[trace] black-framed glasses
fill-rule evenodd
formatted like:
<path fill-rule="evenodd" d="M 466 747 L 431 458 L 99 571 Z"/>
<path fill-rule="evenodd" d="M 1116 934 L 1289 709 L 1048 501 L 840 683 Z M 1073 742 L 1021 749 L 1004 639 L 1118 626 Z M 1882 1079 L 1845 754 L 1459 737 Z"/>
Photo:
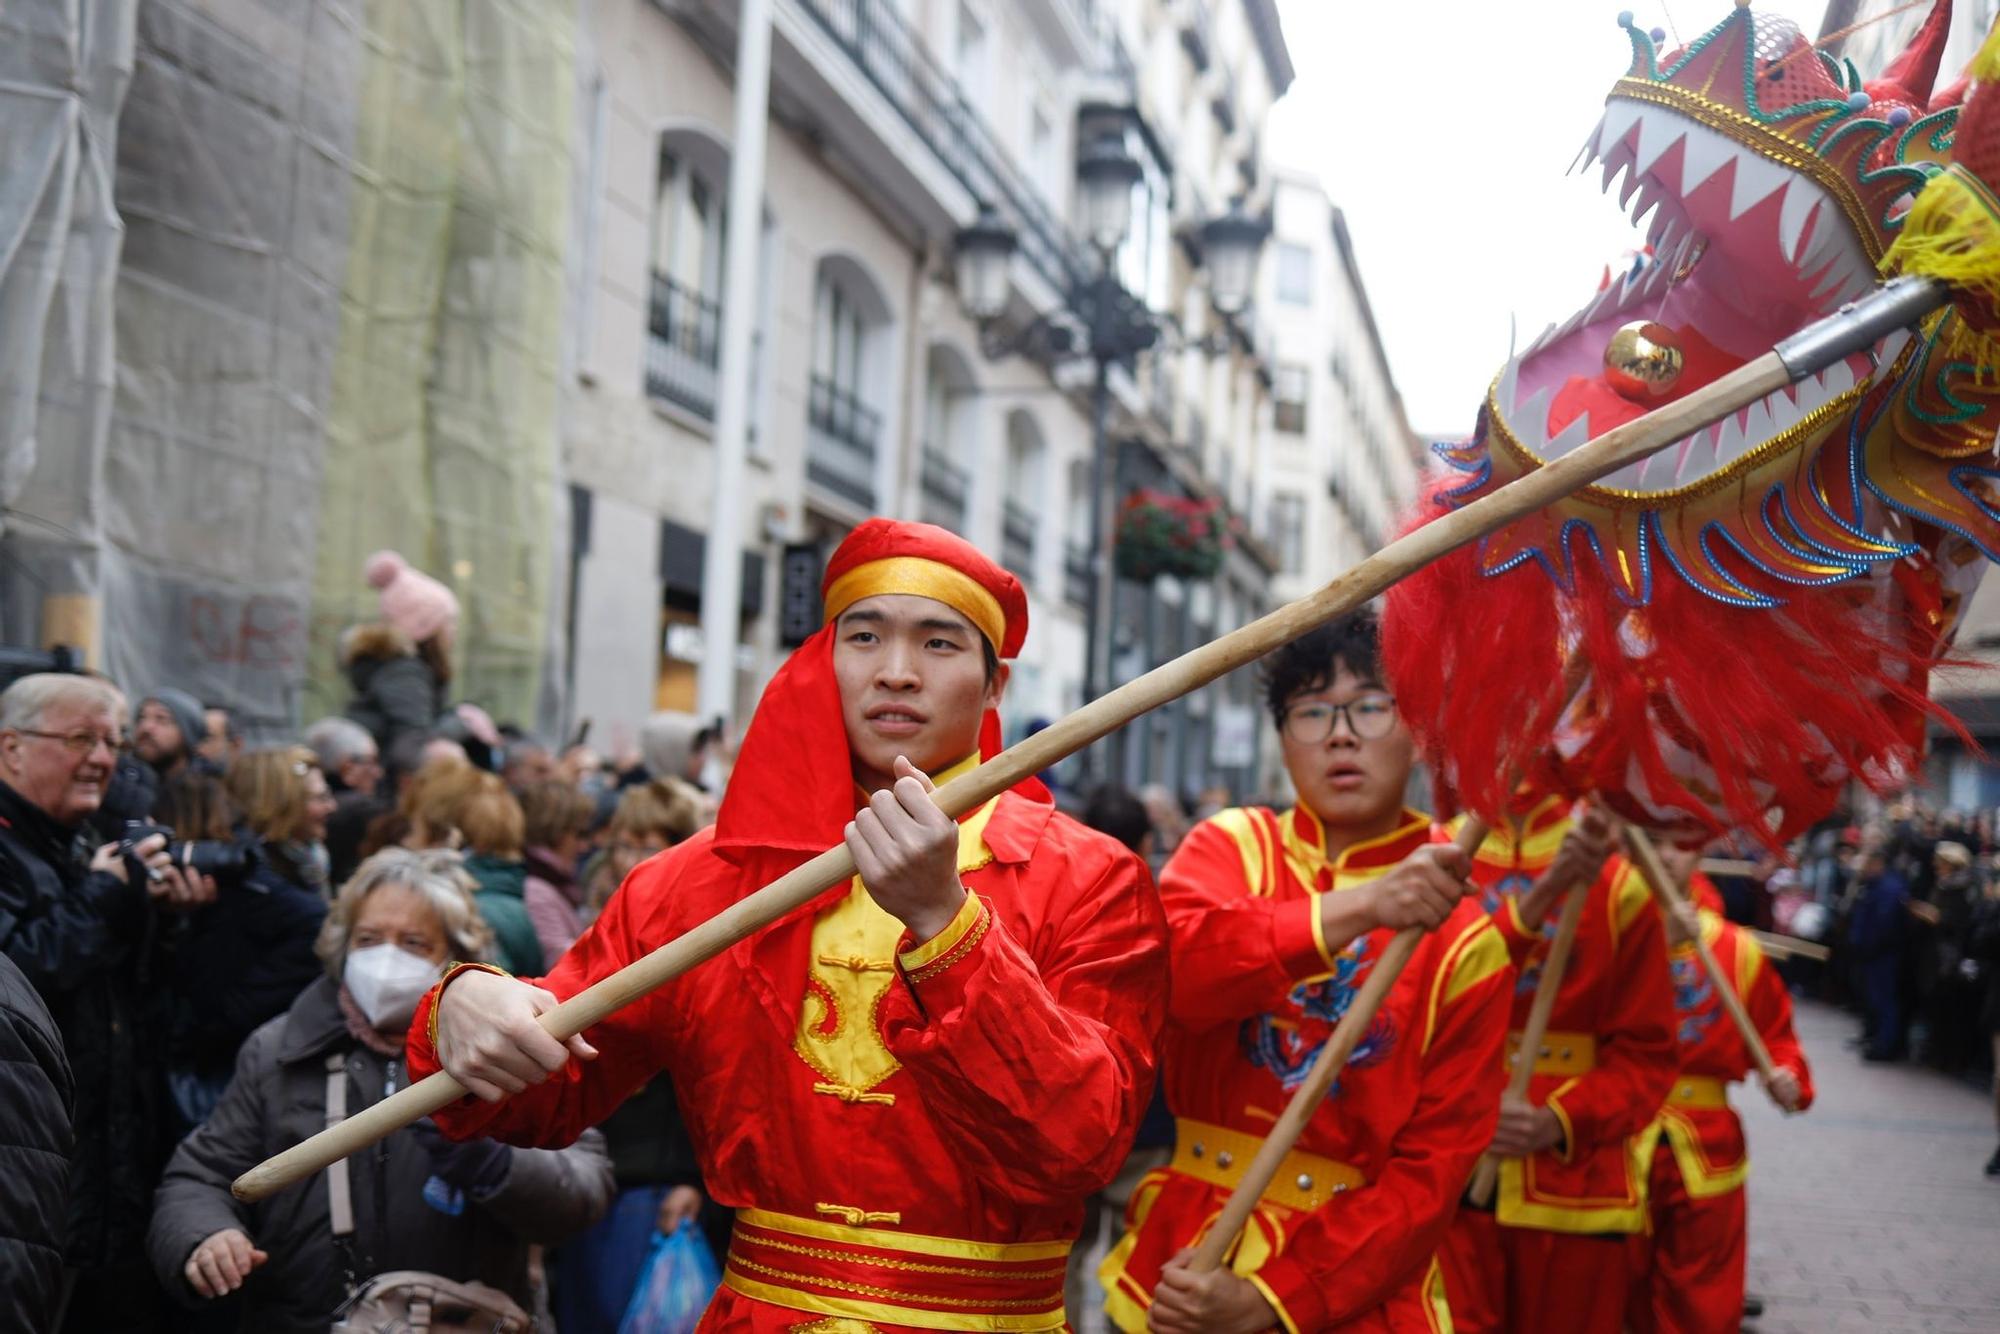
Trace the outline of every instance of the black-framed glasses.
<path fill-rule="evenodd" d="M 1285 735 L 1298 744 L 1313 745 L 1325 742 L 1333 735 L 1337 720 L 1344 719 L 1351 734 L 1361 740 L 1374 740 L 1387 735 L 1394 728 L 1397 718 L 1394 697 L 1385 693 L 1364 695 L 1340 704 L 1316 701 L 1291 706 L 1284 714 L 1282 728 Z"/>
<path fill-rule="evenodd" d="M 100 743 L 109 748 L 115 755 L 123 752 L 128 742 L 123 735 L 82 730 L 66 733 L 61 733 L 29 728 L 18 728 L 20 734 L 56 741 L 73 754 L 81 757 L 88 756 Z"/>

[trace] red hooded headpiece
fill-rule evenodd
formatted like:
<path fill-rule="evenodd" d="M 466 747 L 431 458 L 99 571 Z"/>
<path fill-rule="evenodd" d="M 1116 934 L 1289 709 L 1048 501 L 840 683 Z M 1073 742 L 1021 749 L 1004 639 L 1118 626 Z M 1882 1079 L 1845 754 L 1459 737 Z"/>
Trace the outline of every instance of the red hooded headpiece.
<path fill-rule="evenodd" d="M 720 854 L 768 880 L 839 842 L 855 809 L 850 752 L 833 665 L 834 626 L 840 614 L 865 597 L 905 593 L 935 599 L 965 616 L 1005 660 L 1018 654 L 1028 630 L 1027 602 L 1020 581 L 958 535 L 929 524 L 873 518 L 851 531 L 829 560 L 822 584 L 825 625 L 788 658 L 768 685 L 747 730 L 719 813 L 714 845 Z M 978 750 L 989 759 L 1002 748 L 998 717 L 989 709 L 982 720 Z M 1012 790 L 1033 800 L 1048 801 L 1047 791 L 1031 778 Z"/>

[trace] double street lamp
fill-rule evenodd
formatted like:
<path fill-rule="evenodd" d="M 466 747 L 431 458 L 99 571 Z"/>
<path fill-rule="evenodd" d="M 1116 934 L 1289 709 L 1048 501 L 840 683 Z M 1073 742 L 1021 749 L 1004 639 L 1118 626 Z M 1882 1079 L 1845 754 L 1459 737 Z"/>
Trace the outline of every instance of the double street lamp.
<path fill-rule="evenodd" d="M 1081 231 L 1096 253 L 1095 272 L 1073 278 L 1059 309 L 1039 315 L 1011 334 L 998 334 L 994 326 L 1009 304 L 1011 262 L 1020 245 L 1017 233 L 991 206 L 982 203 L 976 220 L 956 235 L 958 297 L 964 314 L 982 328 L 982 351 L 994 358 L 1032 350 L 1050 362 L 1070 356 L 1084 356 L 1092 362 L 1092 519 L 1090 539 L 1095 566 L 1086 613 L 1086 654 L 1083 694 L 1086 703 L 1111 686 L 1109 622 L 1113 613 L 1116 575 L 1112 539 L 1116 516 L 1114 465 L 1108 433 L 1110 368 L 1131 362 L 1159 341 L 1168 319 L 1127 290 L 1116 274 L 1116 255 L 1131 231 L 1134 192 L 1144 170 L 1126 149 L 1121 132 L 1094 136 L 1078 156 L 1077 216 Z M 1210 303 L 1226 318 L 1239 314 L 1249 302 L 1258 254 L 1269 225 L 1248 215 L 1239 203 L 1199 228 L 1200 260 L 1208 275 Z M 1085 774 L 1091 773 L 1093 750 L 1084 751 Z"/>

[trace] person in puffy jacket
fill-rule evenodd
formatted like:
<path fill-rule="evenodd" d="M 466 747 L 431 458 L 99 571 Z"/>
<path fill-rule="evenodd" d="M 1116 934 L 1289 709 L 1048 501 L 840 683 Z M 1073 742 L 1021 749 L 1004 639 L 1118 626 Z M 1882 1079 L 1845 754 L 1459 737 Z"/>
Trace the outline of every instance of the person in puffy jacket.
<path fill-rule="evenodd" d="M 398 553 L 387 550 L 370 555 L 363 570 L 370 585 L 379 591 L 379 621 L 352 627 L 341 636 L 340 663 L 354 692 L 344 714 L 369 730 L 382 753 L 387 753 L 402 734 L 431 732 L 445 711 L 452 672 L 450 657 L 460 612 L 456 597 L 444 584 L 412 568 Z"/>
<path fill-rule="evenodd" d="M 43 1000 L 18 967 L 0 953 L 0 1154 L 8 1164 L 8 1189 L 0 1194 L 0 1328 L 28 1331 L 53 1329 L 59 1316 L 63 1282 L 62 1250 L 65 1228 L 74 1097 L 73 1079 L 56 1024 Z"/>
<path fill-rule="evenodd" d="M 347 1161 L 355 1230 L 343 1243 L 332 1240 L 328 1173 L 319 1173 L 250 1206 L 234 1200 L 229 1185 L 240 1173 L 326 1126 L 330 1079 L 344 1080 L 348 1116 L 356 1115 L 408 1081 L 402 1051 L 409 1015 L 448 959 L 480 959 L 491 944 L 456 854 L 389 849 L 367 860 L 339 894 L 318 940 L 325 971 L 284 1014 L 261 1027 L 243 1047 L 232 1082 L 215 1111 L 177 1150 L 160 1185 L 147 1244 L 159 1280 L 185 1304 L 194 1306 L 242 1291 L 241 1328 L 264 1334 L 324 1334 L 352 1286 L 381 1271 L 412 1269 L 498 1287 L 528 1311 L 537 1308 L 528 1247 L 555 1244 L 594 1223 L 610 1205 L 614 1177 L 600 1137 L 592 1130 L 563 1150 L 520 1149 L 489 1140 L 446 1141 L 427 1120 L 397 1132 Z"/>

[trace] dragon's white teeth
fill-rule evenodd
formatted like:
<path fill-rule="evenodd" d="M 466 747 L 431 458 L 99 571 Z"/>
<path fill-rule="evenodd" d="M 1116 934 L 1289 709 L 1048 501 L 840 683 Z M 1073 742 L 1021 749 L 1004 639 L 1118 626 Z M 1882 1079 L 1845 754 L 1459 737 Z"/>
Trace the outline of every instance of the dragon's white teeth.
<path fill-rule="evenodd" d="M 1841 359 L 1836 361 L 1818 377 L 1827 401 L 1851 389 L 1854 384 L 1854 377 L 1845 360 Z"/>
<path fill-rule="evenodd" d="M 1684 134 L 1687 122 L 1675 113 L 1656 111 L 1641 114 L 1635 161 L 1636 170 L 1643 173 L 1651 169 Z"/>
<path fill-rule="evenodd" d="M 1635 227 L 1643 223 L 1648 213 L 1660 203 L 1663 197 L 1663 193 L 1657 184 L 1650 178 L 1642 178 L 1637 205 L 1632 212 L 1632 220 Z M 1639 177 L 1641 169 L 1635 169 L 1635 177 Z"/>
<path fill-rule="evenodd" d="M 1640 173 L 1635 169 L 1628 173 L 1621 187 L 1619 196 L 1621 209 L 1629 208 L 1631 198 L 1640 185 L 1641 181 Z"/>
<path fill-rule="evenodd" d="M 1673 449 L 1675 455 L 1673 476 L 1676 483 L 1686 480 L 1689 470 L 1689 464 L 1697 445 L 1706 435 L 1705 431 L 1695 433 L 1682 439 Z"/>
<path fill-rule="evenodd" d="M 1521 355 L 1521 360 L 1532 355 L 1547 345 L 1551 340 L 1558 326 L 1551 322 L 1529 345 Z"/>
<path fill-rule="evenodd" d="M 1510 358 L 1503 368 L 1494 392 L 1495 401 L 1502 411 L 1511 417 L 1515 407 L 1514 401 L 1517 390 L 1519 366 L 1519 359 Z"/>
<path fill-rule="evenodd" d="M 1874 283 L 1866 274 L 1855 274 L 1850 276 L 1838 296 L 1838 301 L 1842 304 L 1859 299 L 1873 289 Z"/>
<path fill-rule="evenodd" d="M 1698 188 L 1726 164 L 1736 157 L 1737 153 L 1731 142 L 1720 135 L 1698 127 L 1686 133 L 1682 167 L 1682 182 L 1681 195 L 1684 200 L 1690 198 Z"/>
<path fill-rule="evenodd" d="M 1717 467 L 1732 461 L 1742 453 L 1745 445 L 1744 431 L 1738 420 L 1737 415 L 1732 413 L 1714 425 L 1711 432 L 1714 451 L 1713 460 Z"/>
<path fill-rule="evenodd" d="M 1731 198 L 1730 217 L 1733 222 L 1786 184 L 1792 175 L 1788 168 L 1750 152 L 1738 152 Z"/>
<path fill-rule="evenodd" d="M 1782 256 L 1789 262 L 1796 262 L 1800 253 L 1802 241 L 1823 197 L 1818 188 L 1802 178 L 1795 178 L 1786 185 L 1779 223 L 1779 239 Z"/>
<path fill-rule="evenodd" d="M 1743 414 L 1743 437 L 1748 445 L 1755 446 L 1775 435 L 1773 415 L 1761 401 L 1751 405 Z"/>
<path fill-rule="evenodd" d="M 1844 275 L 1844 267 L 1837 258 L 1827 261 L 1822 267 L 1807 273 L 1803 280 L 1805 285 L 1815 301 L 1824 304 L 1825 299 L 1838 285 Z"/>
<path fill-rule="evenodd" d="M 1782 391 L 1771 395 L 1765 401 L 1765 408 L 1769 423 L 1768 434 L 1774 436 L 1789 430 L 1803 420 L 1804 412 L 1790 393 Z"/>
<path fill-rule="evenodd" d="M 1523 447 L 1540 455 L 1547 444 L 1547 418 L 1551 392 L 1546 386 L 1536 391 L 1525 403 L 1518 404 L 1510 421 L 1517 439 Z"/>
<path fill-rule="evenodd" d="M 1600 153 L 1608 157 L 1614 148 L 1623 144 L 1635 124 L 1642 117 L 1642 108 L 1640 104 L 1627 99 L 1617 98 L 1608 101 L 1600 126 L 1598 142 Z"/>
<path fill-rule="evenodd" d="M 1569 172 L 1573 172 L 1586 165 L 1597 156 L 1604 128 L 1603 119 L 1592 131 L 1578 151 L 1570 166 Z"/>
<path fill-rule="evenodd" d="M 1548 443 L 1544 457 L 1549 459 L 1560 458 L 1581 447 L 1589 438 L 1588 414 L 1584 412 L 1572 421 Z"/>
<path fill-rule="evenodd" d="M 1629 163 L 1629 156 L 1614 152 L 1606 155 L 1602 165 L 1600 188 L 1602 192 L 1608 193 L 1613 180 Z"/>

